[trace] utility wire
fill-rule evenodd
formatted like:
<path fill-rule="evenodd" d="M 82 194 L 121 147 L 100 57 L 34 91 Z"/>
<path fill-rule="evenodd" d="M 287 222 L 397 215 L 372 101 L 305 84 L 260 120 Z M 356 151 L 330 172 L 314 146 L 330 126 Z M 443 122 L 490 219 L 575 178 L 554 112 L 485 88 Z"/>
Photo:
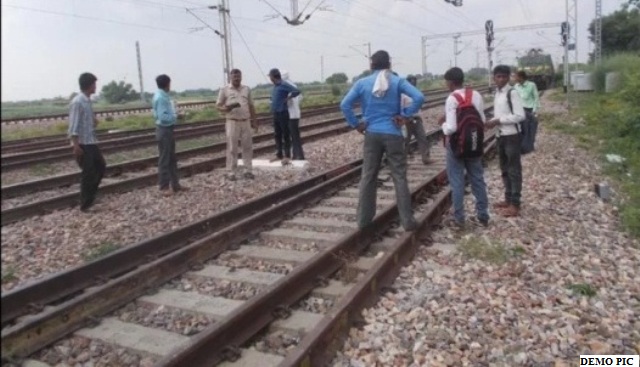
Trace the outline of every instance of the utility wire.
<path fill-rule="evenodd" d="M 150 29 L 163 31 L 180 34 L 190 35 L 190 33 L 186 31 L 181 31 L 181 30 L 165 28 L 148 25 L 137 23 L 132 23 L 126 22 L 110 19 L 87 16 L 80 15 L 69 13 L 60 12 L 28 7 L 9 4 L 1 4 L 2 7 L 6 7 L 29 11 L 47 14 L 77 18 L 116 24 Z M 207 36 L 195 35 L 200 37 L 213 38 Z"/>
<path fill-rule="evenodd" d="M 264 78 L 268 80 L 268 79 L 262 68 L 250 48 L 240 30 L 235 23 L 232 17 L 229 17 L 230 21 L 240 37 L 257 67 L 260 73 Z"/>
<path fill-rule="evenodd" d="M 190 14 L 192 15 L 198 20 L 206 27 L 210 29 L 216 34 L 221 37 L 225 37 L 228 35 L 224 35 L 222 34 L 217 30 L 215 29 L 202 19 L 198 16 L 192 11 L 190 9 L 186 8 L 186 11 Z"/>

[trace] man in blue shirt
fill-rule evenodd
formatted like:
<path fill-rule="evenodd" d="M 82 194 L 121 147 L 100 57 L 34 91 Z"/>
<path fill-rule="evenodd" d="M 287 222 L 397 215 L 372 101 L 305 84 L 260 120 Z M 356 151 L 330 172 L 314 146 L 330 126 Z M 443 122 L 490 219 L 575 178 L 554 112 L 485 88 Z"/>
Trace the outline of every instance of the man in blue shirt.
<path fill-rule="evenodd" d="M 373 54 L 371 58 L 372 74 L 357 81 L 341 102 L 341 109 L 349 125 L 365 135 L 364 142 L 363 163 L 357 217 L 358 227 L 363 228 L 371 224 L 376 211 L 377 178 L 383 156 L 386 152 L 387 161 L 390 167 L 395 189 L 400 221 L 406 232 L 416 229 L 416 222 L 413 216 L 411 204 L 411 197 L 406 176 L 407 166 L 407 158 L 404 146 L 405 141 L 401 131 L 401 126 L 407 123 L 410 117 L 418 112 L 425 99 L 420 91 L 404 79 L 392 74 L 389 53 L 381 50 Z M 362 109 L 363 121 L 358 121 L 353 110 L 353 104 L 359 101 Z M 408 107 L 402 108 L 400 99 L 403 93 L 413 100 Z"/>
<path fill-rule="evenodd" d="M 179 180 L 175 147 L 174 128 L 178 118 L 183 118 L 176 113 L 174 105 L 169 95 L 171 79 L 164 74 L 157 77 L 156 81 L 158 88 L 154 95 L 152 103 L 153 115 L 155 119 L 156 129 L 156 138 L 158 142 L 159 156 L 158 167 L 159 183 L 159 187 L 164 196 L 171 196 L 173 192 L 186 191 L 186 187 L 180 185 Z M 169 185 L 174 191 L 169 190 Z"/>
<path fill-rule="evenodd" d="M 288 102 L 299 95 L 300 91 L 289 83 L 283 82 L 280 71 L 276 68 L 270 70 L 269 75 L 271 81 L 274 85 L 271 97 L 271 111 L 274 117 L 274 134 L 277 152 L 275 160 L 282 160 L 282 164 L 287 164 L 291 157 L 291 139 L 289 127 L 289 121 Z"/>

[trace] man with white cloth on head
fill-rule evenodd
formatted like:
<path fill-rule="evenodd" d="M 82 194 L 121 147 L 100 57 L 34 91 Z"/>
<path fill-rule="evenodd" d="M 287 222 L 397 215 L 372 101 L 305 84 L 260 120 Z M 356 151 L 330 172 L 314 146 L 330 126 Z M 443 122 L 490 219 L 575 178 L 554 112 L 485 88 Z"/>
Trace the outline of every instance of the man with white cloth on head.
<path fill-rule="evenodd" d="M 304 153 L 302 147 L 302 143 L 300 135 L 299 125 L 301 116 L 300 103 L 303 94 L 299 94 L 299 95 L 288 100 L 287 104 L 289 115 L 289 130 L 291 138 L 292 150 L 292 160 L 304 160 Z M 288 71 L 282 71 L 282 80 L 297 89 L 297 85 L 290 80 L 290 76 Z"/>
<path fill-rule="evenodd" d="M 389 53 L 381 50 L 371 55 L 371 64 L 372 74 L 357 81 L 341 102 L 341 109 L 349 125 L 365 135 L 362 173 L 359 190 L 359 202 L 357 212 L 357 222 L 359 229 L 370 226 L 376 213 L 377 178 L 381 165 L 382 157 L 386 152 L 386 160 L 390 168 L 394 184 L 400 221 L 406 231 L 414 231 L 417 225 L 412 212 L 411 197 L 407 180 L 407 156 L 405 150 L 405 141 L 400 128 L 407 123 L 410 117 L 417 113 L 424 102 L 424 95 L 406 80 L 392 74 Z M 360 102 L 364 121 L 358 121 L 352 107 L 356 102 Z M 411 104 L 403 109 L 401 105 L 401 94 L 409 96 L 412 100 Z"/>

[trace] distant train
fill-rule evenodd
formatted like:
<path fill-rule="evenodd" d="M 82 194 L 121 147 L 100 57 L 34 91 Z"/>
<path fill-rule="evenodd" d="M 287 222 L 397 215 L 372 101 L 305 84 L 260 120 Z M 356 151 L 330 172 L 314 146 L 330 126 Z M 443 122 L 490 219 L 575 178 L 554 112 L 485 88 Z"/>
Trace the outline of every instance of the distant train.
<path fill-rule="evenodd" d="M 527 52 L 527 55 L 518 58 L 518 62 L 517 66 L 518 70 L 523 70 L 527 73 L 529 80 L 533 81 L 539 90 L 544 90 L 553 86 L 555 79 L 555 73 L 551 55 L 543 53 L 541 49 L 532 49 Z"/>

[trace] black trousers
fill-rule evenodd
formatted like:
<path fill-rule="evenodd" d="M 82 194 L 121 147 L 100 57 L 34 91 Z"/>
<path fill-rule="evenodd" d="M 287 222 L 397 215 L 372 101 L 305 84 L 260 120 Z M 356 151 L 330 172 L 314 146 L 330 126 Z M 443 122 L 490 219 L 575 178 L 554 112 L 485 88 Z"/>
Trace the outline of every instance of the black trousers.
<path fill-rule="evenodd" d="M 83 151 L 83 155 L 76 159 L 77 163 L 82 170 L 81 179 L 81 210 L 87 209 L 94 203 L 99 185 L 104 175 L 106 167 L 106 163 L 98 146 L 94 144 L 88 145 L 79 144 Z"/>
<path fill-rule="evenodd" d="M 295 160 L 305 160 L 304 155 L 300 133 L 299 126 L 299 119 L 289 119 L 289 128 L 291 139 L 293 158 Z"/>
<path fill-rule="evenodd" d="M 180 187 L 179 182 L 175 144 L 174 131 L 174 126 L 156 126 L 156 137 L 158 144 L 159 157 L 158 164 L 158 168 L 159 188 L 162 190 L 168 189 L 170 184 L 175 191 Z"/>
<path fill-rule="evenodd" d="M 274 135 L 276 146 L 276 154 L 279 159 L 281 159 L 284 157 L 291 158 L 291 137 L 289 127 L 289 115 L 288 110 L 280 112 L 274 112 Z"/>
<path fill-rule="evenodd" d="M 522 180 L 521 151 L 521 134 L 513 134 L 515 135 L 500 136 L 498 139 L 498 146 L 501 174 L 505 190 L 505 201 L 519 208 L 521 202 Z"/>

